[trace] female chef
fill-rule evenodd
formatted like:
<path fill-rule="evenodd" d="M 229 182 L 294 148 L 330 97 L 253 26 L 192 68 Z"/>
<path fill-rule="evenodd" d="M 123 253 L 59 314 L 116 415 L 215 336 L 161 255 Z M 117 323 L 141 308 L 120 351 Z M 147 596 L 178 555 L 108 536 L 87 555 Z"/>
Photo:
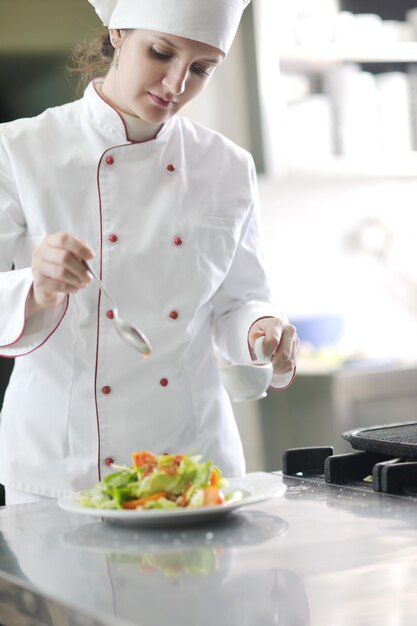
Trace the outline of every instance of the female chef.
<path fill-rule="evenodd" d="M 0 355 L 17 358 L 4 403 L 0 432 L 0 482 L 5 484 L 7 503 L 54 497 L 89 487 L 111 471 L 112 463 L 129 463 L 132 450 L 149 449 L 156 453 L 193 451 L 213 460 L 227 476 L 241 475 L 245 468 L 242 447 L 228 396 L 221 385 L 213 346 L 230 362 L 250 362 L 255 338 L 265 335 L 264 353 L 273 356 L 274 388 L 288 386 L 294 372 L 299 343 L 294 327 L 277 310 L 271 299 L 260 248 L 255 172 L 251 156 L 221 135 L 177 115 L 183 106 L 202 92 L 229 49 L 247 0 L 89 0 L 106 26 L 115 55 L 107 74 L 90 82 L 81 100 L 48 110 L 36 118 L 17 120 L 0 126 Z M 88 261 L 100 274 L 127 320 L 144 330 L 154 349 L 146 361 L 115 333 L 111 304 L 90 278 L 82 261 Z"/>

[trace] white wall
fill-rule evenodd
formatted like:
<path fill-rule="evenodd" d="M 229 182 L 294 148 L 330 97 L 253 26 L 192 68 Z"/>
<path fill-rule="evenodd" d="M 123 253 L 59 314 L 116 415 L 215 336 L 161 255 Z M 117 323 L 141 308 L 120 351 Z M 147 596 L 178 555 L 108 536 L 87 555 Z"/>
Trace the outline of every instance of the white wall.
<path fill-rule="evenodd" d="M 372 357 L 396 357 L 416 360 L 417 353 L 414 344 L 409 338 L 417 333 L 417 265 L 415 257 L 417 178 L 405 176 L 370 176 L 336 173 L 331 175 L 299 173 L 276 179 L 261 178 L 259 182 L 265 235 L 265 249 L 272 283 L 280 305 L 288 314 L 296 317 L 320 313 L 341 313 L 346 319 L 346 332 L 344 348 L 349 351 L 359 351 Z"/>

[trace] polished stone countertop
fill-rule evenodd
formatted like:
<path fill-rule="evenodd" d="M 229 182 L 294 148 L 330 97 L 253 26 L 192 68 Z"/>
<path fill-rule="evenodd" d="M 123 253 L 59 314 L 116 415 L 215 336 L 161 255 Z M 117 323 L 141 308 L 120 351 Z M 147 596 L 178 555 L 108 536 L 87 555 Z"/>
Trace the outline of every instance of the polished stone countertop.
<path fill-rule="evenodd" d="M 224 519 L 191 525 L 152 528 L 123 526 L 89 516 L 83 516 L 61 510 L 54 501 L 12 506 L 0 509 L 0 623 L 4 626 L 158 626 L 317 626 L 415 626 L 417 617 L 417 500 L 375 494 L 365 487 L 355 489 L 326 485 L 318 481 L 283 477 L 277 473 L 276 481 L 285 483 L 286 491 L 277 497 L 236 511 Z"/>

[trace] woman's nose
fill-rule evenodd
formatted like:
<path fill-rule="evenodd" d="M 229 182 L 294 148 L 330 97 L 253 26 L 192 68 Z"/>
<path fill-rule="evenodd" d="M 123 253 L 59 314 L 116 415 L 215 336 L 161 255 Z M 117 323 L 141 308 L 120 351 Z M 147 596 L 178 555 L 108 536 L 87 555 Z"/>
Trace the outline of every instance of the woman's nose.
<path fill-rule="evenodd" d="M 164 86 L 169 90 L 171 94 L 176 96 L 180 95 L 185 92 L 188 73 L 188 69 L 186 70 L 173 70 L 167 73 L 162 81 Z"/>

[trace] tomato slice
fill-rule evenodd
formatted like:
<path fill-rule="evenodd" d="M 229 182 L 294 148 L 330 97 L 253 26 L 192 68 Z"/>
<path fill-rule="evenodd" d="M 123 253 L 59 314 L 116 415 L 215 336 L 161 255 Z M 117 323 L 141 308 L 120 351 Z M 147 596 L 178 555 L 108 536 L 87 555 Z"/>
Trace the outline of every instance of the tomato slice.
<path fill-rule="evenodd" d="M 133 463 L 136 467 L 143 468 L 152 468 L 156 467 L 158 461 L 158 457 L 154 453 L 147 451 L 140 451 L 132 453 L 132 457 Z"/>
<path fill-rule="evenodd" d="M 174 458 L 172 464 L 169 466 L 164 466 L 161 468 L 166 474 L 171 475 L 175 475 L 177 472 L 178 468 L 180 465 L 184 456 L 183 454 L 176 454 Z"/>

